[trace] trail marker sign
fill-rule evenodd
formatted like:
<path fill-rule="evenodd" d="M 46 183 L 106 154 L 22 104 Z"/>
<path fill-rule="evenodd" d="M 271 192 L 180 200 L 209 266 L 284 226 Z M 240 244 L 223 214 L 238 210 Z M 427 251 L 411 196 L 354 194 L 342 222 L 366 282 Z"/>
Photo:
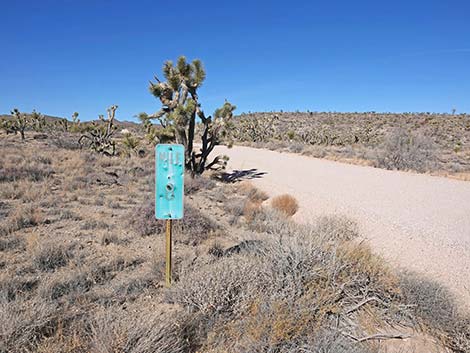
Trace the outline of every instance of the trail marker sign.
<path fill-rule="evenodd" d="M 184 176 L 185 158 L 184 145 L 172 144 L 158 144 L 155 149 L 155 218 L 166 220 L 166 252 L 165 279 L 167 287 L 171 286 L 172 276 L 172 219 L 183 219 Z"/>
<path fill-rule="evenodd" d="M 155 160 L 156 165 L 155 174 L 156 178 L 155 183 L 155 218 L 162 219 L 166 220 L 183 218 L 184 177 L 185 157 L 183 145 L 175 144 L 158 144 L 155 149 Z"/>

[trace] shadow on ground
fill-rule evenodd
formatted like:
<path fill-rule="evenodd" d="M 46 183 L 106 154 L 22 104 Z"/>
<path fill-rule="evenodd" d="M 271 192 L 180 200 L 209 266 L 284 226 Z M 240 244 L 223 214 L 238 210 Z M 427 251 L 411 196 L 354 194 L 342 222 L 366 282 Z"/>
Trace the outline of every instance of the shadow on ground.
<path fill-rule="evenodd" d="M 225 172 L 221 174 L 220 179 L 225 182 L 231 183 L 243 180 L 246 180 L 262 178 L 265 174 L 268 174 L 266 172 L 258 171 L 257 169 L 253 168 L 254 169 L 239 170 L 235 170 L 231 172 Z"/>

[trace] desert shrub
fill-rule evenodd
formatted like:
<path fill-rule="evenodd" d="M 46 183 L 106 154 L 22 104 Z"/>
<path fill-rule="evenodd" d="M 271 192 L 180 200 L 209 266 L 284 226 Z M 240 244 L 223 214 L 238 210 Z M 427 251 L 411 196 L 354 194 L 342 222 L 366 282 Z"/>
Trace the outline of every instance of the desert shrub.
<path fill-rule="evenodd" d="M 299 206 L 297 201 L 293 196 L 286 194 L 282 195 L 280 195 L 273 198 L 271 202 L 271 206 L 275 209 L 284 214 L 287 216 L 293 216 L 297 211 Z"/>
<path fill-rule="evenodd" d="M 1 165 L 0 172 L 0 182 L 12 182 L 24 179 L 36 182 L 44 179 L 52 175 L 54 172 L 49 166 L 31 161 L 28 161 L 28 164 L 22 164 L 14 166 L 13 165 L 5 166 Z"/>
<path fill-rule="evenodd" d="M 207 177 L 201 176 L 197 176 L 196 174 L 196 176 L 192 178 L 188 176 L 185 176 L 184 183 L 185 193 L 186 195 L 190 195 L 198 192 L 202 190 L 209 190 L 213 189 L 216 185 L 215 181 Z"/>
<path fill-rule="evenodd" d="M 263 250 L 264 245 L 263 241 L 259 240 L 244 240 L 239 243 L 226 249 L 222 253 L 223 256 L 231 256 L 235 254 L 249 254 L 258 253 Z"/>
<path fill-rule="evenodd" d="M 42 271 L 52 271 L 67 264 L 69 260 L 72 256 L 71 250 L 66 246 L 62 244 L 55 242 L 52 241 L 48 242 L 38 242 L 34 251 L 32 255 L 32 259 L 34 266 L 38 269 Z"/>
<path fill-rule="evenodd" d="M 294 153 L 300 153 L 304 150 L 305 144 L 298 142 L 290 142 L 288 146 L 288 151 Z"/>
<path fill-rule="evenodd" d="M 296 353 L 300 352 L 305 353 L 378 353 L 378 348 L 373 348 L 363 343 L 354 342 L 342 335 L 338 330 L 323 328 L 315 333 L 305 333 L 301 335 L 290 335 L 302 325 L 302 319 L 296 321 L 295 317 L 290 317 L 279 308 L 273 309 L 267 305 L 263 310 L 258 310 L 255 321 L 250 323 L 253 326 L 243 327 L 238 327 L 235 329 L 249 329 L 246 333 L 239 336 L 232 344 L 225 342 L 222 344 L 230 346 L 230 352 L 236 353 L 257 352 Z"/>
<path fill-rule="evenodd" d="M 315 338 L 295 344 L 294 347 L 289 347 L 284 351 L 287 353 L 301 352 L 310 353 L 378 353 L 378 349 L 363 344 L 352 342 L 344 337 L 338 332 L 334 330 L 322 330 L 313 337 Z"/>
<path fill-rule="evenodd" d="M 61 208 L 59 211 L 59 220 L 64 220 L 79 221 L 83 219 L 76 213 L 68 209 Z"/>
<path fill-rule="evenodd" d="M 249 224 L 251 222 L 256 218 L 258 213 L 262 212 L 262 202 L 268 199 L 268 196 L 265 192 L 258 189 L 248 182 L 243 182 L 238 186 L 236 191 L 242 197 L 233 197 L 224 202 L 224 208 L 231 216 L 229 223 L 233 225 L 238 222 L 239 218 L 243 215 Z"/>
<path fill-rule="evenodd" d="M 195 329 L 191 316 L 181 312 L 173 312 L 165 315 L 154 312 L 153 310 L 145 314 L 124 312 L 118 308 L 111 307 L 110 309 L 96 313 L 92 323 L 91 343 L 92 351 L 98 353 L 120 352 L 139 353 L 169 353 L 167 352 L 182 353 L 196 351 L 197 345 L 197 337 L 199 334 Z"/>
<path fill-rule="evenodd" d="M 400 278 L 400 287 L 407 303 L 415 308 L 414 314 L 418 319 L 419 323 L 430 329 L 433 334 L 438 337 L 450 348 L 456 352 L 466 352 L 470 351 L 470 316 L 464 314 L 459 310 L 454 297 L 448 290 L 435 282 L 425 279 L 415 274 L 409 273 L 403 273 Z"/>
<path fill-rule="evenodd" d="M 108 208 L 113 209 L 121 209 L 125 208 L 117 201 L 113 200 L 108 200 L 107 205 Z"/>
<path fill-rule="evenodd" d="M 336 215 L 331 215 L 327 216 L 322 216 L 316 220 L 316 229 L 323 237 L 327 237 L 334 240 L 341 240 L 345 241 L 355 239 L 359 234 L 358 225 L 353 221 L 345 217 L 340 216 Z"/>
<path fill-rule="evenodd" d="M 215 222 L 198 209 L 188 203 L 185 203 L 184 216 L 182 220 L 175 222 L 175 240 L 186 245 L 197 245 L 212 236 L 215 235 L 219 228 Z"/>
<path fill-rule="evenodd" d="M 421 172 L 429 171 L 434 169 L 436 164 L 436 149 L 432 140 L 427 136 L 420 134 L 414 134 L 409 131 L 402 128 L 394 129 L 386 138 L 378 152 L 376 159 L 376 166 L 381 168 L 401 170 L 415 170 Z"/>
<path fill-rule="evenodd" d="M 285 148 L 288 146 L 286 142 L 277 140 L 271 140 L 273 141 L 268 141 L 268 142 L 264 144 L 264 148 L 266 148 L 273 151 L 277 151 Z"/>
<path fill-rule="evenodd" d="M 159 234 L 165 231 L 165 223 L 155 219 L 155 203 L 147 201 L 136 207 L 130 212 L 128 216 L 129 222 L 130 227 L 138 234 L 142 236 L 148 236 L 154 234 Z"/>
<path fill-rule="evenodd" d="M 101 244 L 105 246 L 111 244 L 119 244 L 123 242 L 116 234 L 112 233 L 105 233 L 101 238 Z"/>
<path fill-rule="evenodd" d="M 185 244 L 197 245 L 214 234 L 218 229 L 217 224 L 199 210 L 188 203 L 184 204 L 184 219 L 174 222 L 174 227 L 175 241 Z M 143 236 L 154 234 L 163 234 L 165 231 L 165 221 L 155 219 L 155 205 L 151 202 L 146 202 L 133 210 L 129 218 L 131 227 L 139 234 Z"/>
<path fill-rule="evenodd" d="M 64 134 L 55 134 L 50 140 L 54 146 L 55 146 L 61 149 L 70 150 L 72 151 L 79 150 L 81 147 L 77 140 L 76 136 L 72 134 L 66 133 L 62 133 Z"/>
<path fill-rule="evenodd" d="M 35 289 L 38 283 L 39 283 L 39 279 L 35 276 L 30 276 L 28 275 L 24 276 L 18 275 L 14 273 L 2 273 L 0 276 L 0 293 L 4 300 L 12 301 L 30 292 Z"/>
<path fill-rule="evenodd" d="M 10 251 L 19 249 L 20 250 L 24 250 L 25 248 L 25 242 L 23 237 L 17 236 L 13 236 L 9 237 L 1 237 L 0 240 L 0 251 Z"/>
<path fill-rule="evenodd" d="M 263 212 L 262 207 L 260 203 L 251 201 L 248 198 L 244 203 L 242 213 L 244 217 L 248 223 L 252 222 L 256 218 L 259 213 Z"/>
<path fill-rule="evenodd" d="M 84 319 L 85 313 L 78 307 L 71 308 L 67 307 L 61 307 L 56 301 L 46 301 L 36 297 L 31 300 L 25 300 L 21 299 L 11 302 L 7 302 L 0 297 L 0 319 L 3 323 L 0 326 L 0 352 L 19 353 L 34 352 L 51 353 L 74 352 L 81 352 L 90 351 L 81 344 L 79 334 L 86 335 L 87 326 Z M 82 350 L 79 348 L 86 348 Z"/>
<path fill-rule="evenodd" d="M 108 229 L 109 227 L 109 225 L 105 222 L 100 220 L 92 219 L 87 219 L 81 224 L 80 229 L 83 230 L 89 230 L 104 229 Z"/>
<path fill-rule="evenodd" d="M 243 214 L 245 206 L 246 200 L 247 199 L 237 198 L 232 198 L 228 200 L 223 204 L 223 206 L 224 210 L 231 216 L 228 222 L 232 225 L 237 223 L 240 218 Z"/>
<path fill-rule="evenodd" d="M 8 216 L 6 220 L 0 225 L 0 235 L 7 235 L 12 233 L 18 230 L 38 225 L 41 221 L 41 216 L 38 210 L 35 206 L 31 205 L 21 206 Z"/>
<path fill-rule="evenodd" d="M 48 300 L 55 300 L 63 296 L 73 293 L 83 293 L 89 290 L 93 285 L 94 281 L 88 273 L 78 270 L 64 270 L 64 271 L 55 273 L 53 276 L 46 279 L 42 282 L 38 290 L 41 297 Z"/>
<path fill-rule="evenodd" d="M 269 196 L 263 191 L 253 186 L 251 183 L 247 182 L 242 182 L 238 188 L 238 193 L 242 195 L 247 197 L 250 201 L 257 203 L 261 203 L 269 198 Z"/>
<path fill-rule="evenodd" d="M 233 256 L 234 257 L 223 258 L 217 262 L 203 267 L 195 271 L 188 269 L 183 270 L 180 276 L 180 282 L 167 294 L 167 300 L 178 303 L 191 310 L 212 316 L 223 315 L 233 315 L 234 311 L 245 300 L 244 296 L 249 296 L 249 293 L 245 293 L 250 282 L 255 279 L 250 276 L 255 273 L 258 262 L 256 259 L 249 259 Z"/>
<path fill-rule="evenodd" d="M 0 197 L 6 199 L 13 199 L 20 200 L 24 202 L 32 202 L 41 201 L 45 194 L 49 193 L 50 189 L 47 183 L 36 183 L 28 181 L 22 180 L 21 181 L 5 183 L 2 186 L 0 192 Z"/>
<path fill-rule="evenodd" d="M 32 352 L 43 338 L 51 335 L 55 332 L 61 313 L 57 303 L 48 302 L 41 300 L 16 300 L 12 302 L 0 297 L 0 320 L 2 323 L 0 326 L 0 352 Z"/>
<path fill-rule="evenodd" d="M 70 320 L 69 320 L 64 324 L 60 319 L 59 321 L 57 327 L 52 336 L 43 337 L 37 346 L 36 351 L 38 353 L 62 353 L 66 352 L 70 353 L 75 352 L 91 352 L 90 349 L 88 336 L 90 331 L 88 319 L 86 314 L 82 314 Z"/>
<path fill-rule="evenodd" d="M 329 342 L 331 347 L 342 348 L 347 352 L 348 347 L 353 347 L 351 339 L 342 333 L 350 331 L 350 336 L 361 336 L 361 324 L 356 315 L 359 311 L 363 319 L 369 315 L 369 320 L 374 320 L 378 317 L 385 322 L 396 322 L 396 312 L 403 310 L 396 302 L 397 294 L 395 279 L 387 267 L 366 248 L 350 244 L 343 248 L 336 235 L 322 237 L 320 230 L 316 226 L 303 227 L 284 223 L 285 228 L 278 226 L 278 231 L 254 251 L 242 252 L 210 261 L 198 268 L 185 268 L 181 271 L 180 280 L 167 294 L 167 300 L 177 303 L 191 312 L 201 316 L 202 331 L 208 331 L 206 346 L 214 350 L 237 351 L 291 352 L 302 347 L 318 344 L 319 349 L 328 346 L 328 340 L 322 342 L 321 335 L 325 333 L 338 335 L 337 339 Z M 334 328 L 337 324 L 343 327 L 341 336 Z M 336 246 L 332 246 L 328 239 L 337 240 Z M 367 335 L 365 327 L 362 334 Z"/>
<path fill-rule="evenodd" d="M 259 207 L 255 213 L 254 211 L 252 218 L 247 219 L 249 229 L 258 232 L 272 234 L 279 234 L 280 231 L 284 232 L 290 227 L 291 223 L 282 213 L 272 208 L 268 207 Z"/>
<path fill-rule="evenodd" d="M 140 257 L 129 255 L 120 255 L 108 258 L 106 260 L 98 262 L 94 262 L 89 269 L 88 272 L 93 279 L 95 283 L 101 284 L 110 280 L 114 278 L 117 273 L 129 268 L 131 269 L 136 267 L 143 263 L 144 259 Z"/>
<path fill-rule="evenodd" d="M 212 243 L 208 250 L 208 254 L 216 257 L 220 257 L 224 255 L 224 249 L 221 244 L 216 241 Z"/>
<path fill-rule="evenodd" d="M 117 283 L 113 284 L 113 298 L 123 298 L 128 301 L 137 297 L 152 288 L 156 288 L 156 284 L 163 278 L 158 277 L 154 271 L 149 272 L 137 275 L 132 275 L 132 277 L 127 277 L 121 280 Z"/>

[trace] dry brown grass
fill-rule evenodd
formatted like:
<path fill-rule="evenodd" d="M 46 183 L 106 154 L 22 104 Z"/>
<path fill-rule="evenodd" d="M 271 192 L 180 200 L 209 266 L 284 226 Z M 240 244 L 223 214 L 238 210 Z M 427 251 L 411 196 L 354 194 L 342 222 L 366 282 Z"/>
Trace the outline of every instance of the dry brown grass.
<path fill-rule="evenodd" d="M 40 224 L 43 218 L 42 213 L 39 208 L 35 205 L 28 205 L 24 206 L 20 206 L 15 210 L 4 220 L 0 226 L 0 236 L 4 236 L 25 228 L 32 227 Z"/>
<path fill-rule="evenodd" d="M 184 182 L 185 194 L 186 195 L 191 195 L 196 193 L 202 190 L 209 190 L 213 189 L 216 185 L 216 183 L 208 177 L 204 176 L 196 176 L 193 178 L 189 176 L 185 176 Z"/>
<path fill-rule="evenodd" d="M 246 196 L 248 199 L 254 203 L 261 203 L 268 199 L 269 198 L 268 194 L 252 185 L 250 182 L 245 181 L 245 182 L 240 183 L 240 184 L 237 191 L 242 195 Z"/>
<path fill-rule="evenodd" d="M 249 199 L 244 202 L 242 213 L 245 218 L 247 222 L 251 223 L 259 212 L 262 212 L 262 207 L 260 203 L 258 202 L 254 202 Z"/>
<path fill-rule="evenodd" d="M 38 270 L 43 271 L 52 271 L 58 268 L 66 265 L 71 257 L 72 257 L 72 253 L 69 247 L 56 241 L 49 241 L 47 242 L 39 241 L 36 246 L 32 255 L 32 261 L 34 265 Z"/>
<path fill-rule="evenodd" d="M 278 211 L 286 215 L 287 216 L 292 216 L 297 212 L 299 207 L 298 204 L 297 200 L 292 196 L 288 194 L 283 194 L 285 195 L 280 195 L 273 198 L 271 202 L 271 206 Z"/>

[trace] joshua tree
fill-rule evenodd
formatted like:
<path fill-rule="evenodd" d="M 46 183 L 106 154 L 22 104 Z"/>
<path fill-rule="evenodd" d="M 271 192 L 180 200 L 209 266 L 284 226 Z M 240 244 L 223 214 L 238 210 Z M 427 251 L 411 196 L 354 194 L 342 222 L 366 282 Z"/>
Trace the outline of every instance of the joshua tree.
<path fill-rule="evenodd" d="M 80 119 L 78 119 L 79 114 L 78 112 L 74 112 L 72 115 L 72 122 L 78 124 L 80 123 Z"/>
<path fill-rule="evenodd" d="M 78 119 L 79 114 L 78 112 L 74 112 L 71 117 L 71 119 L 72 119 L 70 128 L 68 130 L 73 133 L 80 132 L 82 132 L 82 128 L 81 125 L 79 117 Z"/>
<path fill-rule="evenodd" d="M 26 113 L 22 113 L 16 108 L 11 111 L 12 116 L 13 114 L 13 119 L 12 128 L 13 130 L 20 133 L 22 141 L 26 140 L 25 139 L 25 131 L 30 124 L 30 119 L 28 119 L 28 117 Z"/>
<path fill-rule="evenodd" d="M 226 135 L 235 107 L 226 101 L 222 108 L 216 110 L 213 117 L 206 117 L 200 105 L 197 90 L 202 84 L 206 75 L 201 61 L 195 60 L 191 63 L 187 63 L 186 58 L 181 55 L 175 66 L 171 60 L 164 63 L 163 72 L 166 82 L 162 82 L 155 76 L 156 82 L 150 82 L 150 92 L 162 102 L 162 108 L 157 112 L 146 117 L 150 119 L 158 120 L 165 134 L 173 133 L 176 142 L 185 145 L 185 164 L 187 169 L 191 170 L 192 174 L 201 174 L 207 169 L 218 169 L 224 167 L 225 159 L 220 156 L 215 157 L 211 162 L 207 159 L 216 145 L 220 143 L 220 139 Z M 194 145 L 196 122 L 196 116 L 201 120 L 201 147 L 195 150 Z"/>
<path fill-rule="evenodd" d="M 30 121 L 32 126 L 35 131 L 43 131 L 46 125 L 46 121 L 44 115 L 40 113 L 36 112 L 36 110 L 32 110 L 34 111 L 30 114 Z"/>
<path fill-rule="evenodd" d="M 115 113 L 118 107 L 117 105 L 113 105 L 107 109 L 107 119 L 103 115 L 99 115 L 99 120 L 105 125 L 94 122 L 93 123 L 86 133 L 85 133 L 80 137 L 78 142 L 82 148 L 85 145 L 94 151 L 100 153 L 111 156 L 115 155 L 115 141 L 111 138 L 115 132 L 116 128 L 114 125 Z"/>

